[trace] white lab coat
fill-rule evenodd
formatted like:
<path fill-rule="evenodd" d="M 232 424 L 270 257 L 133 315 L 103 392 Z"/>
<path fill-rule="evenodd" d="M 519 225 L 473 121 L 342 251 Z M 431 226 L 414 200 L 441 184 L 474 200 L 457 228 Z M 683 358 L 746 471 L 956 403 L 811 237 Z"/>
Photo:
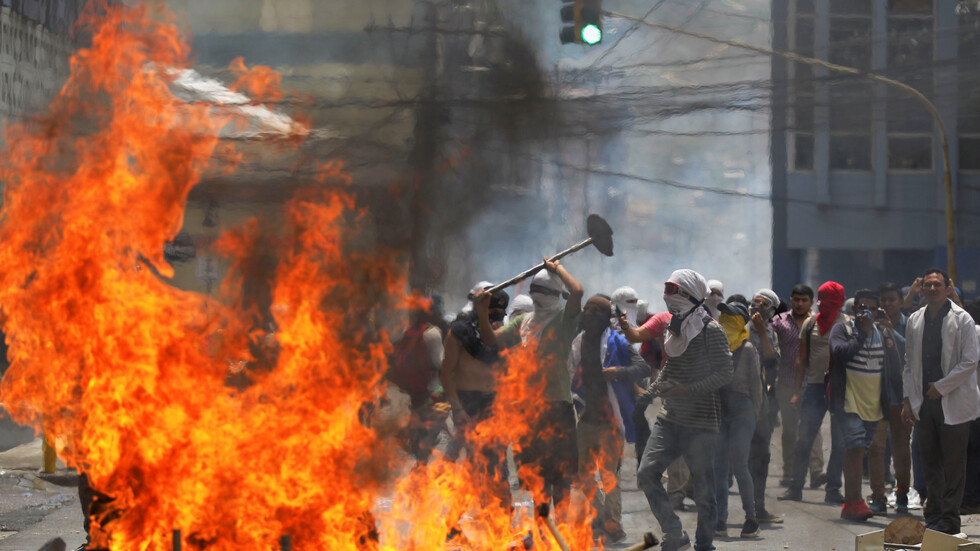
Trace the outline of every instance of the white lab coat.
<path fill-rule="evenodd" d="M 942 405 L 946 424 L 953 425 L 971 421 L 980 417 L 980 391 L 977 378 L 977 365 L 980 358 L 980 342 L 974 321 L 967 312 L 955 304 L 951 304 L 951 309 L 944 319 L 942 329 L 942 370 L 945 376 L 935 383 L 935 387 L 942 395 Z M 922 341 L 926 307 L 910 315 L 906 329 L 906 345 L 905 366 L 903 372 L 903 390 L 917 419 L 923 402 Z"/>

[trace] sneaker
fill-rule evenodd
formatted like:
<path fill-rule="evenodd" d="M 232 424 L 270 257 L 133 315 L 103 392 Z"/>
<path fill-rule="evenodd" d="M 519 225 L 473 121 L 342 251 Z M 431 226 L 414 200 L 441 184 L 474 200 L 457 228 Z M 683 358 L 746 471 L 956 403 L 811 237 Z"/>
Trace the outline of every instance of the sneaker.
<path fill-rule="evenodd" d="M 812 489 L 816 489 L 820 487 L 827 483 L 828 478 L 826 473 L 817 473 L 815 474 L 811 473 L 810 478 L 810 483 L 809 487 Z"/>
<path fill-rule="evenodd" d="M 690 540 L 686 531 L 682 531 L 680 536 L 671 537 L 665 536 L 661 545 L 662 551 L 682 551 L 690 548 Z"/>
<path fill-rule="evenodd" d="M 839 490 L 836 489 L 832 490 L 826 490 L 824 502 L 829 504 L 840 505 L 844 504 L 846 500 Z"/>
<path fill-rule="evenodd" d="M 840 518 L 846 520 L 861 522 L 863 522 L 874 516 L 874 514 L 863 499 L 860 499 L 849 503 L 845 503 L 842 507 Z"/>
<path fill-rule="evenodd" d="M 895 494 L 895 512 L 901 514 L 906 514 L 909 512 L 908 495 L 906 494 Z"/>
<path fill-rule="evenodd" d="M 756 511 L 756 521 L 760 524 L 782 524 L 785 520 L 781 517 L 776 516 L 763 509 Z"/>
<path fill-rule="evenodd" d="M 728 538 L 727 529 L 727 521 L 719 520 L 716 525 L 714 536 L 718 537 Z"/>
<path fill-rule="evenodd" d="M 878 497 L 872 496 L 868 498 L 867 504 L 870 510 L 876 515 L 887 515 L 887 502 L 885 496 Z"/>
<path fill-rule="evenodd" d="M 740 534 L 740 538 L 754 538 L 759 537 L 760 531 L 760 527 L 759 523 L 755 520 L 751 519 L 746 519 Z"/>
<path fill-rule="evenodd" d="M 802 501 L 802 490 L 800 489 L 789 488 L 781 495 L 777 497 L 777 500 L 786 501 Z"/>

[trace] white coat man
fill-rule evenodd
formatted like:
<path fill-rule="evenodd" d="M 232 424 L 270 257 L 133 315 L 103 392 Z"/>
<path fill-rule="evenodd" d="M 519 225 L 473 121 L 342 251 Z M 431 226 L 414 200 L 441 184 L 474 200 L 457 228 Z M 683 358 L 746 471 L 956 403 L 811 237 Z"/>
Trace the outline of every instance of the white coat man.
<path fill-rule="evenodd" d="M 906 326 L 906 352 L 903 379 L 904 404 L 901 418 L 909 425 L 915 423 L 922 455 L 924 475 L 928 497 L 924 510 L 926 528 L 951 534 L 959 533 L 961 526 L 959 509 L 963 496 L 970 422 L 980 416 L 980 392 L 977 380 L 977 363 L 980 358 L 980 348 L 974 322 L 969 314 L 950 300 L 951 284 L 948 274 L 937 268 L 931 268 L 923 275 L 921 288 L 927 305 L 911 315 Z"/>

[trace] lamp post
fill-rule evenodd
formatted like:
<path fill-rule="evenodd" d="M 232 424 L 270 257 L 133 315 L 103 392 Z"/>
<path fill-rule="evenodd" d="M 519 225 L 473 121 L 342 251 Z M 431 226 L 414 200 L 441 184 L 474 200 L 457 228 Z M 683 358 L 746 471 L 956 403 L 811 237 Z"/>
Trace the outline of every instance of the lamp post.
<path fill-rule="evenodd" d="M 717 37 L 669 25 L 647 21 L 643 18 L 607 11 L 604 15 L 630 20 L 654 28 L 760 53 L 765 55 L 776 56 L 792 61 L 822 67 L 835 72 L 856 75 L 877 82 L 900 89 L 911 95 L 924 105 L 932 116 L 940 132 L 944 172 L 943 180 L 945 195 L 945 212 L 947 239 L 948 272 L 951 279 L 957 280 L 955 243 L 956 237 L 955 217 L 953 207 L 953 195 L 949 157 L 947 133 L 938 110 L 928 98 L 916 89 L 902 82 L 873 73 L 863 72 L 855 68 L 831 63 L 820 59 L 803 56 L 789 52 L 784 52 Z"/>

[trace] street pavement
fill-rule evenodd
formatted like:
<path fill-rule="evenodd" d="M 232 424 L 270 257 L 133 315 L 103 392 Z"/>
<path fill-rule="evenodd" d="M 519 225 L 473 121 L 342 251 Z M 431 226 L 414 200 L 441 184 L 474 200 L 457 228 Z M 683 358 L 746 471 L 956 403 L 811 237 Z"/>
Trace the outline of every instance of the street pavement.
<path fill-rule="evenodd" d="M 40 477 L 41 451 L 40 438 L 0 453 L 0 551 L 35 551 L 52 538 L 61 537 L 71 550 L 83 543 L 82 518 L 75 487 L 53 484 Z M 784 490 L 778 486 L 781 469 L 779 428 L 774 435 L 766 504 L 769 511 L 784 518 L 784 524 L 763 525 L 761 538 L 743 539 L 738 537 L 744 517 L 735 486 L 729 500 L 729 538 L 715 538 L 715 544 L 718 550 L 776 550 L 837 551 L 853 549 L 856 535 L 883 528 L 898 516 L 892 512 L 884 517 L 875 517 L 864 524 L 839 520 L 840 507 L 823 504 L 824 490 L 804 489 L 804 502 L 786 502 L 775 499 Z M 610 549 L 621 549 L 640 541 L 644 532 L 653 532 L 660 538 L 661 533 L 643 494 L 636 487 L 636 460 L 631 446 L 627 446 L 621 479 L 623 490 L 623 525 L 629 537 L 625 542 L 606 547 Z M 963 530 L 973 541 L 980 541 L 980 515 L 963 517 Z M 693 541 L 697 512 L 689 499 L 687 511 L 677 513 Z M 56 481 L 62 484 L 71 483 L 73 473 L 60 466 Z M 824 442 L 830 442 L 829 423 L 824 423 Z M 913 510 L 912 516 L 921 521 L 921 510 Z M 865 480 L 864 493 L 870 493 Z"/>

